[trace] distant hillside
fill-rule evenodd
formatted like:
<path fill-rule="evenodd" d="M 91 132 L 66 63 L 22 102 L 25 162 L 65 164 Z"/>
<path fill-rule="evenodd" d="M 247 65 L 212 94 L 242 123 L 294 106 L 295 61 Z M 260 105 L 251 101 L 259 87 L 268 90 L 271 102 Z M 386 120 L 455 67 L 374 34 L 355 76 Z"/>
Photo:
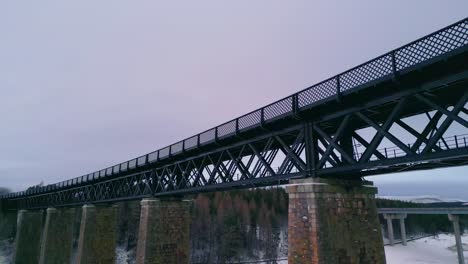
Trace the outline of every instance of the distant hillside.
<path fill-rule="evenodd" d="M 426 195 L 422 196 L 379 196 L 378 198 L 382 199 L 395 200 L 412 202 L 420 204 L 432 204 L 436 203 L 445 204 L 450 204 L 464 206 L 464 204 L 467 204 L 467 201 L 456 199 L 450 199 L 432 195 Z"/>

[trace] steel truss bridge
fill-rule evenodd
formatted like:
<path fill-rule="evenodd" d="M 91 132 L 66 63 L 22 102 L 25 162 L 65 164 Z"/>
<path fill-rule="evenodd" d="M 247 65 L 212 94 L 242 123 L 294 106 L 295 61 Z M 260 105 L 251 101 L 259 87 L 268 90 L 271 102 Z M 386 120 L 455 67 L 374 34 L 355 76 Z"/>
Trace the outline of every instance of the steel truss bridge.
<path fill-rule="evenodd" d="M 290 178 L 309 177 L 327 177 L 353 179 L 368 175 L 462 165 L 468 164 L 468 111 L 466 107 L 468 98 L 468 17 L 458 22 L 294 94 L 254 111 L 176 143 L 140 157 L 85 175 L 47 186 L 31 188 L 25 191 L 3 195 L 0 200 L 9 208 L 44 208 L 137 199 L 152 196 L 174 196 L 200 192 L 273 185 L 287 182 Z"/>

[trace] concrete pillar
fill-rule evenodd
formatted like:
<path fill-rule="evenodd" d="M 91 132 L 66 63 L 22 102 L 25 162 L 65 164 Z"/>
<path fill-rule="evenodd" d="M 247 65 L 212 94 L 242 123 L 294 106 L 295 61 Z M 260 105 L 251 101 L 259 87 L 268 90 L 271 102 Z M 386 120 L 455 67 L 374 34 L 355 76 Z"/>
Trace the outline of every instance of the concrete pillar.
<path fill-rule="evenodd" d="M 392 222 L 393 218 L 391 215 L 384 214 L 384 219 L 388 220 L 387 221 L 387 233 L 390 244 L 392 247 L 394 244 L 394 234 Z"/>
<path fill-rule="evenodd" d="M 18 264 L 25 264 L 38 263 L 40 250 L 40 246 L 41 234 L 43 222 L 43 211 L 39 210 L 33 211 L 21 210 L 18 212 L 17 227 L 15 245 L 14 252 L 13 263 Z"/>
<path fill-rule="evenodd" d="M 375 200 L 376 189 L 371 182 L 330 180 L 314 178 L 305 179 L 291 180 L 286 189 L 289 195 L 288 230 L 288 263 L 293 264 L 307 263 L 320 264 L 332 263 L 341 264 L 385 263 L 385 257 L 380 225 L 378 218 Z"/>
<path fill-rule="evenodd" d="M 458 262 L 459 264 L 463 264 L 465 263 L 464 258 L 463 247 L 461 239 L 460 229 L 459 222 L 459 217 L 460 216 L 456 215 L 449 214 L 448 216 L 450 221 L 452 221 L 453 225 L 454 232 L 456 241 L 456 245 L 458 257 Z"/>
<path fill-rule="evenodd" d="M 407 241 L 405 223 L 404 219 L 407 217 L 407 214 L 383 214 L 383 218 L 387 220 L 388 238 L 391 246 L 393 246 L 395 241 L 394 236 L 394 232 L 392 222 L 393 219 L 399 219 L 401 237 L 402 241 L 402 243 L 405 247 L 407 245 Z"/>
<path fill-rule="evenodd" d="M 139 230 L 137 246 L 137 253 L 136 264 L 176 264 L 189 263 L 190 257 L 190 227 L 191 217 L 190 210 L 191 200 L 171 200 L 145 199 L 141 201 L 141 209 Z"/>
<path fill-rule="evenodd" d="M 62 209 L 48 208 L 47 211 L 45 224 L 42 236 L 39 264 L 57 264 L 70 263 L 73 238 L 73 228 L 75 209 Z"/>
<path fill-rule="evenodd" d="M 117 206 L 104 206 L 84 205 L 82 209 L 82 216 L 81 220 L 78 244 L 76 259 L 76 264 L 100 264 L 115 263 L 115 249 L 117 237 Z"/>
<path fill-rule="evenodd" d="M 400 230 L 402 242 L 402 243 L 405 247 L 407 244 L 406 230 L 405 223 L 405 218 L 408 216 L 405 214 L 402 214 L 398 215 L 398 216 L 400 224 Z"/>

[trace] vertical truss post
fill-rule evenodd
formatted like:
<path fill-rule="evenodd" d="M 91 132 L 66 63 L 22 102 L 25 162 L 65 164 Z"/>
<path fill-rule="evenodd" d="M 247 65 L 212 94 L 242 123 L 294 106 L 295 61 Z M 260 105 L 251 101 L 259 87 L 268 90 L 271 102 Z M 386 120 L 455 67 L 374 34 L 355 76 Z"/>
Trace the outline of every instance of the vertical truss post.
<path fill-rule="evenodd" d="M 173 174 L 174 172 L 175 184 L 176 189 L 179 189 L 184 187 L 186 186 L 182 186 L 184 179 L 184 172 L 181 167 L 178 167 L 179 170 L 176 169 L 178 168 L 175 168 Z"/>
<path fill-rule="evenodd" d="M 340 144 L 346 153 L 348 153 L 348 155 L 354 159 L 356 159 L 354 151 L 354 149 L 351 135 L 346 135 L 340 140 Z M 342 162 L 344 163 L 348 163 L 349 165 L 349 162 L 347 162 L 342 156 Z"/>
<path fill-rule="evenodd" d="M 299 118 L 299 109 L 298 94 L 294 94 L 292 97 L 292 111 L 295 118 Z"/>
<path fill-rule="evenodd" d="M 392 51 L 391 54 L 391 59 L 392 69 L 393 77 L 396 78 L 397 76 L 397 69 L 396 56 L 395 51 Z"/>
<path fill-rule="evenodd" d="M 337 101 L 340 102 L 341 102 L 342 96 L 341 92 L 340 75 L 337 75 L 336 78 L 336 91 Z"/>
<path fill-rule="evenodd" d="M 264 108 L 261 108 L 260 113 L 260 123 L 261 127 L 264 127 L 265 121 Z"/>
<path fill-rule="evenodd" d="M 304 133 L 305 149 L 306 171 L 306 177 L 316 177 L 316 166 L 318 162 L 318 143 L 317 138 L 314 131 L 313 130 L 313 126 L 311 122 L 305 122 L 304 125 Z"/>
<path fill-rule="evenodd" d="M 353 137 L 354 128 L 352 127 L 350 127 L 352 122 L 349 122 L 348 128 L 343 132 L 343 136 L 341 137 L 339 142 L 344 151 L 348 154 L 351 158 L 356 159 L 355 154 L 353 140 L 352 141 Z M 342 162 L 346 164 L 346 163 L 349 164 L 349 162 L 347 162 L 342 156 Z"/>

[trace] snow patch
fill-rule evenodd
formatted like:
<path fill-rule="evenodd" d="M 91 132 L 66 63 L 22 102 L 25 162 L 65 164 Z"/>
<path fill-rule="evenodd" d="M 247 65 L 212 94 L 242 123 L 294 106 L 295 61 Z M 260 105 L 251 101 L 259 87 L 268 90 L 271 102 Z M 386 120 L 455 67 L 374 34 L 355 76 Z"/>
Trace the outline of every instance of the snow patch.
<path fill-rule="evenodd" d="M 416 263 L 433 264 L 438 264 L 457 263 L 457 251 L 451 249 L 455 247 L 455 239 L 453 234 L 441 234 L 434 237 L 428 237 L 408 242 L 408 246 L 404 246 L 400 244 L 392 246 L 385 246 L 385 251 L 387 264 Z M 464 244 L 468 244 L 468 235 L 462 236 L 462 241 Z M 468 255 L 465 253 L 465 262 L 468 261 Z"/>
<path fill-rule="evenodd" d="M 14 247 L 14 244 L 13 239 L 6 239 L 4 240 L 0 240 L 0 264 L 12 263 Z"/>

